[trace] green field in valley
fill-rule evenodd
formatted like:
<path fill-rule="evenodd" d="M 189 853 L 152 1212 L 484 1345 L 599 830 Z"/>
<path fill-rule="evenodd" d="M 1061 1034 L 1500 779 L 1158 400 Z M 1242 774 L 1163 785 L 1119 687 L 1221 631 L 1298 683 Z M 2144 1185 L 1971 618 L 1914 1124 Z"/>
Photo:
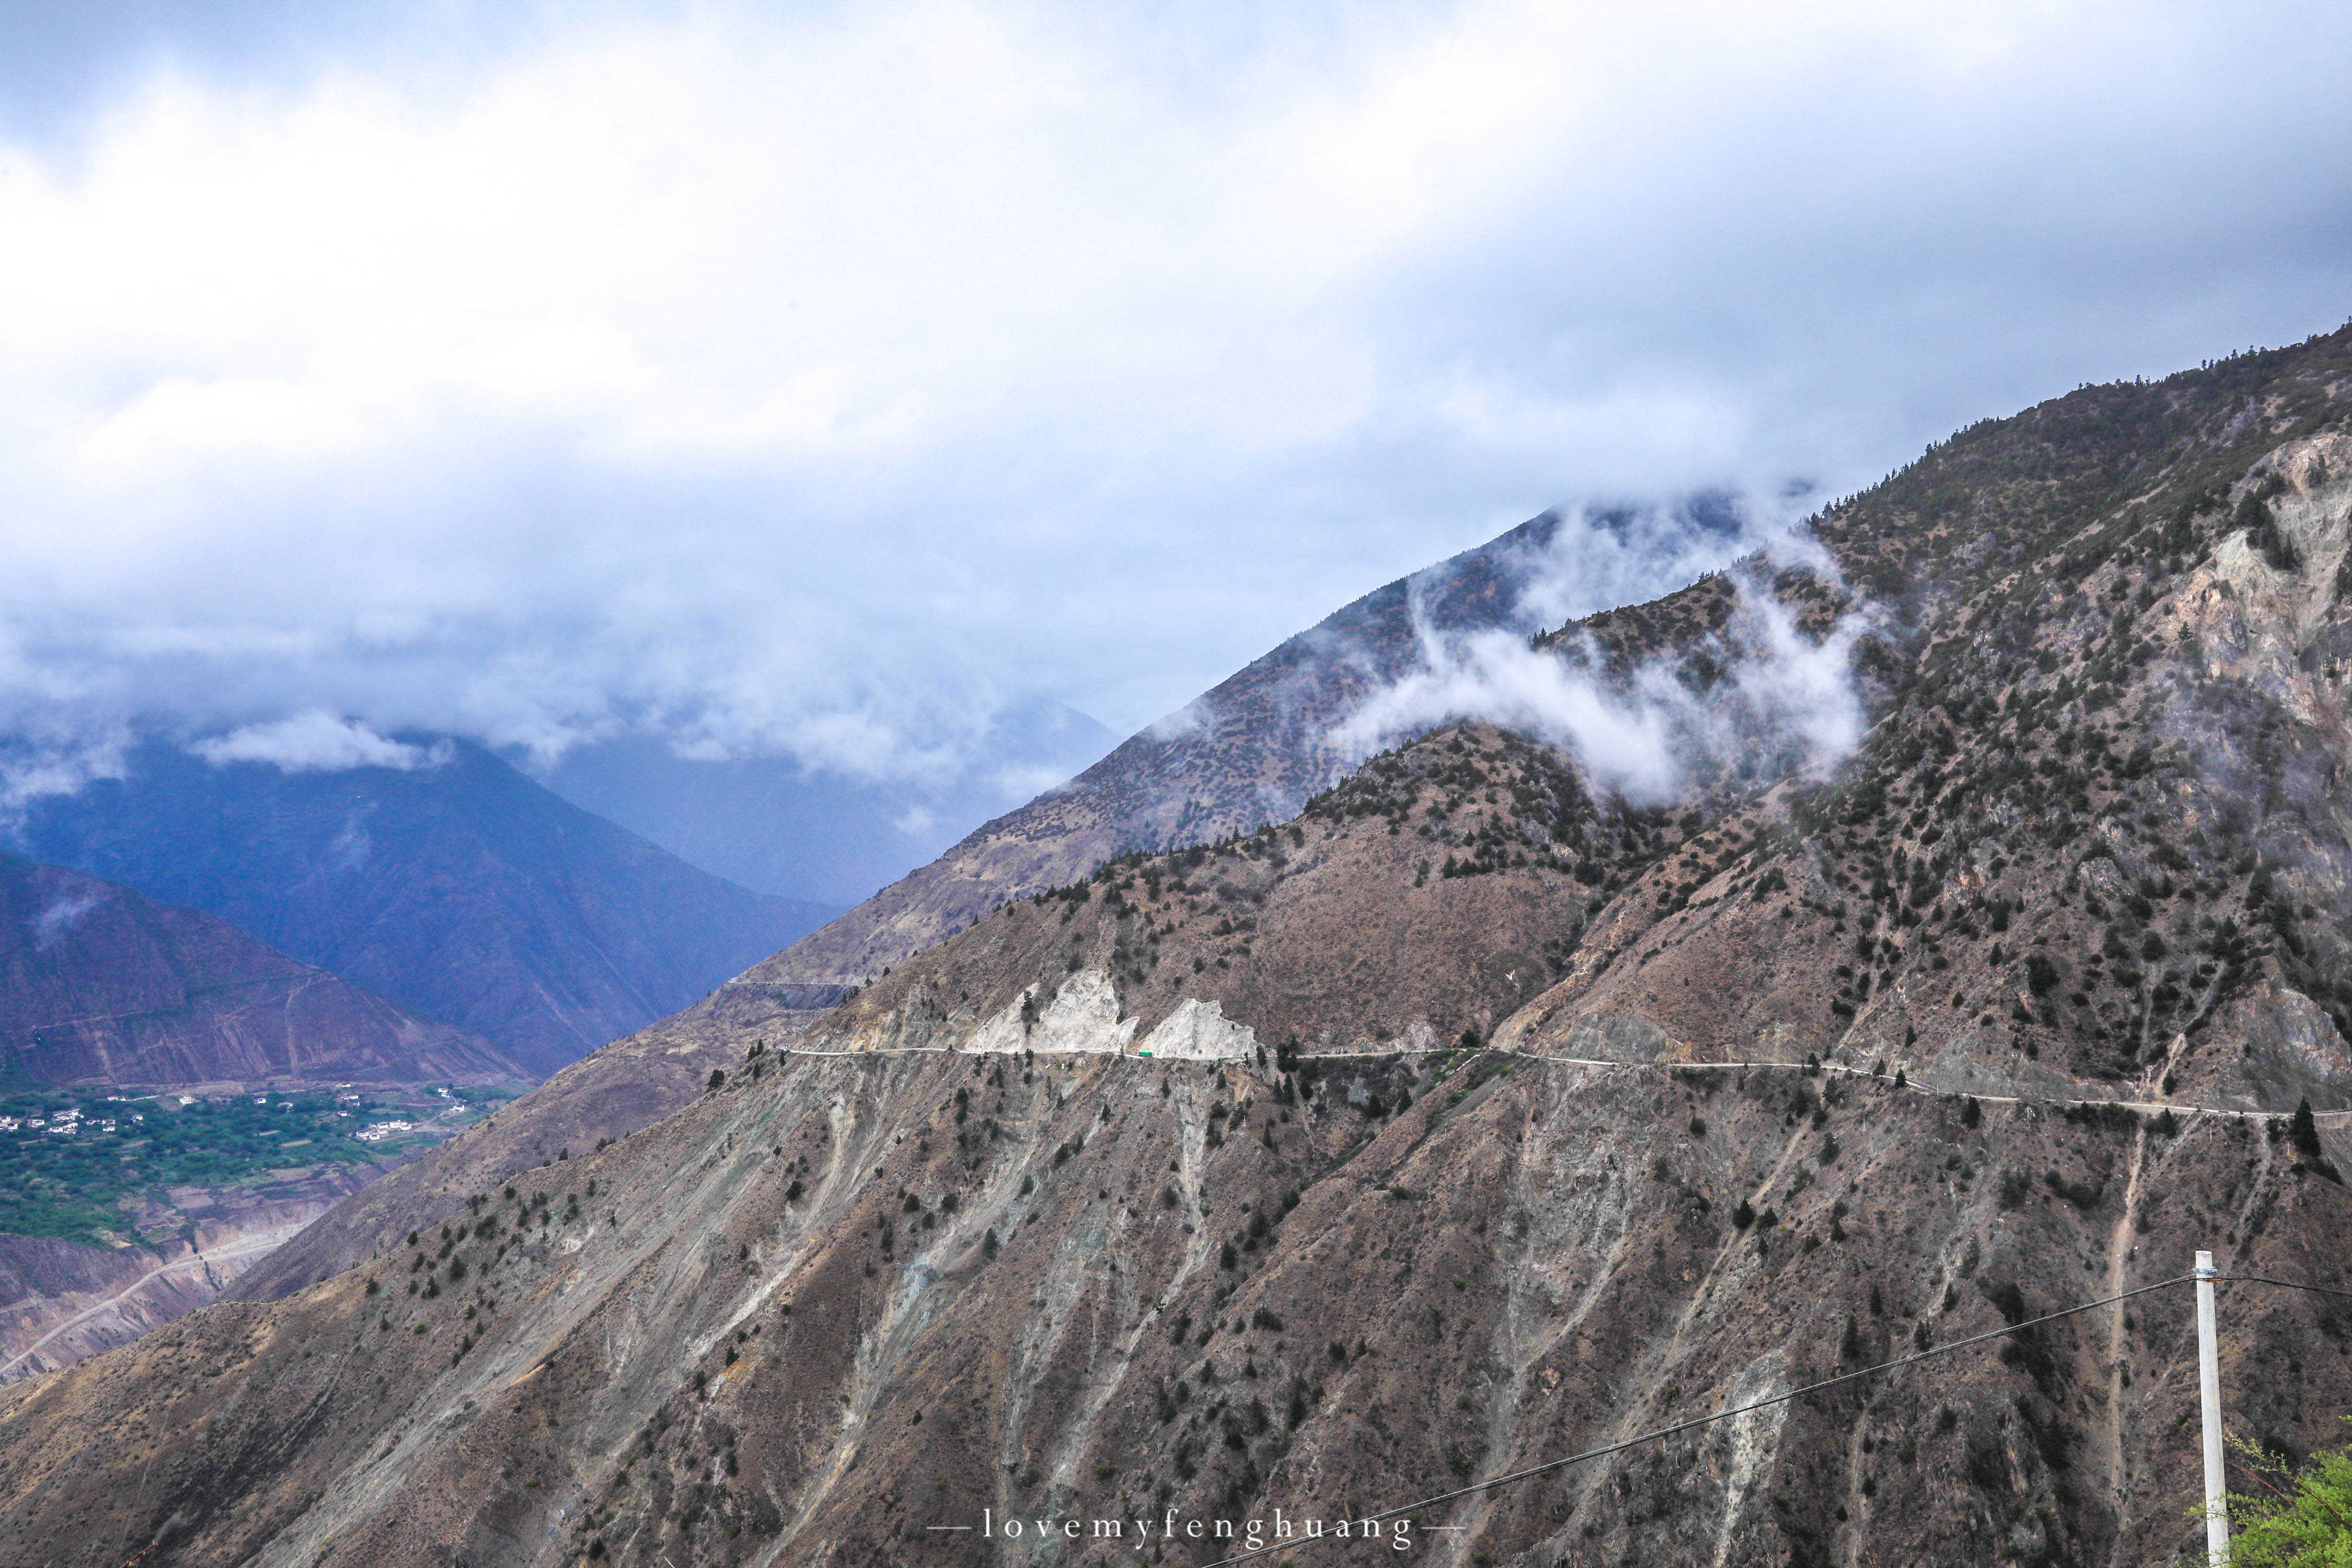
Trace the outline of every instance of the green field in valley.
<path fill-rule="evenodd" d="M 499 1091 L 448 1087 L 398 1093 L 326 1090 L 194 1098 L 170 1093 L 132 1098 L 99 1092 L 26 1089 L 0 1093 L 0 1232 L 100 1243 L 130 1234 L 133 1224 L 121 1201 L 137 1194 L 182 1185 L 217 1187 L 265 1179 L 270 1171 L 329 1163 L 358 1164 L 384 1159 L 436 1141 L 487 1114 L 509 1096 Z"/>

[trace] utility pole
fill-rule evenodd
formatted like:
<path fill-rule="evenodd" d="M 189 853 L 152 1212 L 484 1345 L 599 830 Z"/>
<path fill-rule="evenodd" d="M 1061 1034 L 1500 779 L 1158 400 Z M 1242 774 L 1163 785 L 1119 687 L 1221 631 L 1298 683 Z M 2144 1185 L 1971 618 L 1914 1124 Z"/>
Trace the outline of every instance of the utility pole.
<path fill-rule="evenodd" d="M 2229 1555 L 2223 1443 L 2221 1411 L 2214 1283 L 2217 1274 L 2211 1252 L 2197 1251 L 2194 1272 L 2202 1424 L 2202 1453 L 2209 1568 L 2225 1568 Z"/>

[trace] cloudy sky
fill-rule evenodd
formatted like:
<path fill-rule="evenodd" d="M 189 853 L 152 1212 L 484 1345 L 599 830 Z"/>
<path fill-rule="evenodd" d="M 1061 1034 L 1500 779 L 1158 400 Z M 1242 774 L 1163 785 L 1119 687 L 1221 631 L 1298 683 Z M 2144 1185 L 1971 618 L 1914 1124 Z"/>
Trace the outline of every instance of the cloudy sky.
<path fill-rule="evenodd" d="M 2335 328 L 2352 310 L 2352 11 L 2305 4 L 871 4 L 780 5 L 14 3 L 0 28 L 0 723 L 58 736 L 160 711 L 217 729 L 260 722 L 434 728 L 544 748 L 633 726 L 708 754 L 783 754 L 854 775 L 902 775 L 951 756 L 1006 706 L 1046 698 L 1131 730 L 1353 595 L 1557 503 L 1718 487 L 1854 489 L 1955 426 L 2066 390 Z"/>

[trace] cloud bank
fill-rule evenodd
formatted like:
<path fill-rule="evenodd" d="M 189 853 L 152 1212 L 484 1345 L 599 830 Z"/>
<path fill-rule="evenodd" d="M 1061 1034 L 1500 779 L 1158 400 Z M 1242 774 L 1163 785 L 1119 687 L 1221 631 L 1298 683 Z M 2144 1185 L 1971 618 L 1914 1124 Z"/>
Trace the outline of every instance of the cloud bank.
<path fill-rule="evenodd" d="M 1663 803 L 1685 790 L 1697 772 L 1770 778 L 1790 768 L 1818 773 L 1847 756 L 1862 739 L 1867 719 L 1853 669 L 1854 645 L 1874 623 L 1867 606 L 1849 611 L 1822 637 L 1809 637 L 1751 568 L 1730 574 L 1737 599 L 1728 625 L 1705 641 L 1719 669 L 1713 679 L 1696 682 L 1681 669 L 1683 649 L 1648 658 L 1630 670 L 1614 672 L 1589 637 L 1538 649 L 1527 637 L 1498 629 L 1449 637 L 1422 623 L 1420 668 L 1374 693 L 1332 732 L 1333 744 L 1358 760 L 1449 721 L 1485 721 L 1544 741 L 1575 755 L 1597 787 L 1638 804 Z"/>
<path fill-rule="evenodd" d="M 247 725 L 221 736 L 198 740 L 190 750 L 215 764 L 244 762 L 266 763 L 286 773 L 338 772 L 364 766 L 409 771 L 444 765 L 452 754 L 446 743 L 425 746 L 398 742 L 375 733 L 364 724 L 312 710 L 276 722 Z"/>
<path fill-rule="evenodd" d="M 586 739 L 652 736 L 693 756 L 774 756 L 852 779 L 955 777 L 1002 713 L 1045 699 L 1131 730 L 1366 589 L 1579 496 L 1856 488 L 1953 428 L 2098 377 L 2149 373 L 2336 325 L 2352 293 L 2352 12 L 2267 3 L 1563 6 L 1505 0 L 1220 8 L 930 0 L 784 8 L 736 5 L 152 6 L 103 0 L 0 14 L 0 732 L 37 741 L 15 791 L 102 772 L 110 739 L 144 717 L 289 759 L 371 755 L 369 737 L 449 731 L 553 757 Z M 1496 648 L 1458 661 L 1496 692 L 1540 677 Z"/>

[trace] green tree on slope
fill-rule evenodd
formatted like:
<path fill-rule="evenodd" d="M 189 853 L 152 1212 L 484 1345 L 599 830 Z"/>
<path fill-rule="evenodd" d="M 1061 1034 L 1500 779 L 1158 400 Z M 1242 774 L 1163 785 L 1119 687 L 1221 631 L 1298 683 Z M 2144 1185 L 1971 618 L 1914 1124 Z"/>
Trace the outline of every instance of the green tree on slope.
<path fill-rule="evenodd" d="M 2317 1455 L 2298 1471 L 2254 1445 L 2231 1439 L 2242 1457 L 2242 1468 L 2252 1472 L 2261 1494 L 2231 1496 L 2232 1541 L 2230 1560 L 2232 1568 L 2352 1568 L 2352 1448 Z"/>

